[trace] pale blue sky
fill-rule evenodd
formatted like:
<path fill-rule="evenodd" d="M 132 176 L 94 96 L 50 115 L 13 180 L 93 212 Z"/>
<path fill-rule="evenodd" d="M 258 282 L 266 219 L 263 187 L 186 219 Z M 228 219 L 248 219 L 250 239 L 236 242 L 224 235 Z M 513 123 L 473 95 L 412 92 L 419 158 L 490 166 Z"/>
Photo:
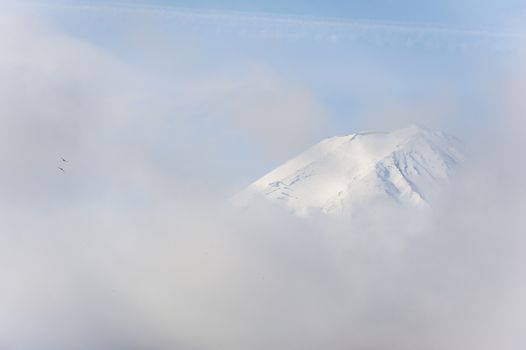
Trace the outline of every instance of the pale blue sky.
<path fill-rule="evenodd" d="M 65 1 L 46 1 L 52 6 L 41 9 L 52 23 L 66 33 L 103 49 L 151 77 L 159 78 L 157 88 L 163 85 L 168 94 L 179 83 L 218 75 L 235 82 L 262 69 L 286 85 L 293 85 L 308 92 L 313 100 L 324 109 L 326 118 L 316 131 L 309 130 L 301 140 L 289 147 L 278 143 L 279 152 L 271 148 L 273 135 L 267 135 L 267 142 L 259 143 L 241 127 L 192 111 L 192 121 L 183 124 L 198 141 L 216 139 L 212 158 L 229 168 L 225 173 L 226 178 L 236 171 L 247 181 L 252 180 L 321 138 L 372 128 L 389 128 L 412 122 L 443 129 L 465 138 L 483 126 L 493 108 L 490 97 L 495 77 L 511 62 L 518 59 L 517 35 L 521 33 L 520 23 L 525 6 L 518 1 L 296 1 L 96 1 Z M 168 139 L 172 130 L 167 126 L 162 132 Z M 298 130 L 289 130 L 292 136 Z"/>
<path fill-rule="evenodd" d="M 95 0 L 85 1 L 67 0 L 63 2 L 76 3 L 87 3 L 157 5 L 173 6 L 204 9 L 215 9 L 229 11 L 263 12 L 315 16 L 323 16 L 404 22 L 468 25 L 473 26 L 484 26 L 501 25 L 512 17 L 525 10 L 525 2 L 518 0 L 490 1 L 469 0 L 459 1 L 450 0 L 436 1 L 402 0 L 404 1 L 383 0 L 325 1 L 321 0 L 313 1 L 290 0 L 274 1 L 224 0 L 185 0 L 181 1 L 161 0 L 150 1 L 142 0 L 129 0 L 125 1 L 115 0 Z"/>

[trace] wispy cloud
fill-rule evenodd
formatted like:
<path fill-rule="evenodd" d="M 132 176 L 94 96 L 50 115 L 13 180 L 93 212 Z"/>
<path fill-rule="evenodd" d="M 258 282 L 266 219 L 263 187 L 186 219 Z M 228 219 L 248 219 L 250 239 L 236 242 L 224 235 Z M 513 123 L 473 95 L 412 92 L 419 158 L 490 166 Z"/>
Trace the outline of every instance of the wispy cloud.
<path fill-rule="evenodd" d="M 125 4 L 100 4 L 96 3 L 70 4 L 55 2 L 38 2 L 37 6 L 43 9 L 58 11 L 79 11 L 84 13 L 103 14 L 114 16 L 128 16 L 133 15 L 154 16 L 196 28 L 216 27 L 241 37 L 281 40 L 306 40 L 325 41 L 333 43 L 365 43 L 382 46 L 404 46 L 409 48 L 421 46 L 434 49 L 467 49 L 480 48 L 501 50 L 511 48 L 513 43 L 524 37 L 524 33 L 517 31 L 492 30 L 446 26 L 439 26 L 435 24 L 391 22 L 345 18 L 303 16 L 286 14 L 257 13 L 208 9 L 197 9 L 169 6 Z"/>
<path fill-rule="evenodd" d="M 395 217 L 376 209 L 363 230 L 354 229 L 346 223 L 300 221 L 269 209 L 253 214 L 224 213 L 217 203 L 216 192 L 225 191 L 216 181 L 230 156 L 214 153 L 228 137 L 218 141 L 217 128 L 210 115 L 238 128 L 251 139 L 263 136 L 283 150 L 285 143 L 311 133 L 324 120 L 315 99 L 303 88 L 292 85 L 265 68 L 243 71 L 237 78 L 217 76 L 182 83 L 183 96 L 156 84 L 100 47 L 42 27 L 33 18 L 22 20 L 2 14 L 0 22 L 0 120 L 3 126 L 0 141 L 0 286 L 0 343 L 3 349 L 273 349 L 497 349 L 524 349 L 524 273 L 524 155 L 524 81 L 515 70 L 513 85 L 505 81 L 497 90 L 513 101 L 504 102 L 513 118 L 502 118 L 504 107 L 498 109 L 497 125 L 479 142 L 480 160 L 454 189 L 455 197 L 437 212 L 435 220 L 420 222 L 420 218 Z M 186 129 L 183 115 L 207 114 L 210 133 Z M 63 155 L 72 163 L 67 175 L 57 174 L 56 162 Z M 129 13 L 124 9 L 108 9 L 112 14 Z M 253 105 L 260 110 L 247 119 Z M 173 99 L 184 102 L 184 106 L 170 104 Z M 88 11 L 107 11 L 101 5 Z M 309 124 L 292 130 L 288 125 Z"/>

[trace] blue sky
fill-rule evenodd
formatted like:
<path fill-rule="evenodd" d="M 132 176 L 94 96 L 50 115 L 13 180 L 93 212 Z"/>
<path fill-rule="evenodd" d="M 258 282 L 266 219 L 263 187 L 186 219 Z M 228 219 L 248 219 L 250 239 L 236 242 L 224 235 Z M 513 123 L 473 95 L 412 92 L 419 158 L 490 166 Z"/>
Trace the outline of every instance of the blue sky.
<path fill-rule="evenodd" d="M 100 3 L 178 6 L 183 7 L 205 9 L 216 9 L 228 11 L 265 12 L 271 13 L 316 16 L 323 16 L 404 22 L 469 25 L 480 26 L 500 25 L 511 17 L 516 16 L 518 12 L 524 12 L 525 7 L 524 2 L 516 0 L 496 1 L 479 1 L 475 0 L 457 1 L 448 0 L 444 1 L 419 1 L 415 0 L 407 1 L 380 0 L 330 1 L 306 1 L 294 0 L 272 1 L 210 0 L 197 0 L 175 1 L 164 0 L 148 1 L 141 0 L 115 1 L 105 1 L 101 0 L 81 1 L 69 0 L 70 3 Z"/>
<path fill-rule="evenodd" d="M 476 130 L 483 129 L 492 109 L 490 96 L 495 77 L 511 62 L 518 59 L 516 40 L 510 33 L 519 33 L 524 5 L 517 1 L 490 2 L 486 1 L 281 1 L 79 1 L 46 1 L 51 6 L 41 11 L 51 24 L 66 35 L 84 41 L 107 52 L 154 81 L 155 89 L 161 89 L 168 95 L 180 84 L 190 84 L 207 79 L 220 80 L 232 85 L 247 84 L 248 90 L 258 91 L 268 78 L 286 93 L 305 95 L 310 103 L 320 109 L 319 120 L 312 124 L 284 116 L 282 128 L 290 128 L 289 133 L 298 135 L 288 140 L 284 130 L 281 139 L 273 136 L 276 131 L 265 124 L 265 116 L 249 118 L 248 114 L 258 115 L 254 110 L 243 111 L 250 123 L 242 120 L 224 122 L 225 118 L 213 116 L 214 112 L 192 111 L 184 123 L 175 122 L 169 125 L 187 128 L 186 135 L 194 135 L 197 140 L 218 139 L 210 157 L 231 168 L 225 177 L 236 171 L 248 182 L 324 137 L 352 133 L 360 130 L 392 128 L 415 122 L 468 138 Z M 239 96 L 232 92 L 230 104 L 234 107 Z M 262 137 L 254 132 L 257 127 L 268 134 Z M 160 135 L 175 131 L 164 128 Z M 258 81 L 245 82 L 249 77 Z"/>

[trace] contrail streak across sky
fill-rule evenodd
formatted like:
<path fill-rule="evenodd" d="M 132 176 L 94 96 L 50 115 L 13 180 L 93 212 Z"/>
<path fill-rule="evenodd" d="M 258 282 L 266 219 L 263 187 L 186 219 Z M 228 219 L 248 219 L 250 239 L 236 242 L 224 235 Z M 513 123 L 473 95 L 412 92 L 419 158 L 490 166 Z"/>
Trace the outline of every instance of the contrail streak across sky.
<path fill-rule="evenodd" d="M 439 49 L 469 49 L 478 48 L 501 49 L 508 48 L 525 35 L 521 32 L 474 29 L 423 24 L 388 22 L 342 18 L 330 18 L 262 13 L 258 13 L 196 9 L 179 7 L 114 3 L 113 4 L 83 3 L 76 4 L 56 2 L 35 3 L 29 2 L 27 4 L 36 5 L 38 9 L 57 11 L 79 11 L 86 14 L 101 14 L 120 17 L 133 15 L 154 16 L 166 21 L 173 21 L 179 25 L 185 25 L 195 29 L 220 28 L 222 33 L 231 33 L 241 37 L 252 38 L 284 40 L 305 40 L 328 41 L 334 44 L 360 42 L 372 43 L 379 46 L 403 46 L 407 47 L 420 46 Z"/>

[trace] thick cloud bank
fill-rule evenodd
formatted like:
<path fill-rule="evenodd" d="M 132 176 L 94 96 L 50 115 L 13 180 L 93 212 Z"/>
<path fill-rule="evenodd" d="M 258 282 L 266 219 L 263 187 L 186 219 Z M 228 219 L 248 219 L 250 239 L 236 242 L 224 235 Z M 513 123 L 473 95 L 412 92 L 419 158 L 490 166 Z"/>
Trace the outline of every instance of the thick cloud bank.
<path fill-rule="evenodd" d="M 525 204 L 523 123 L 524 108 L 520 94 L 521 79 L 504 82 L 494 100 L 501 113 L 488 132 L 471 141 L 471 160 L 458 175 L 444 203 L 427 217 L 376 208 L 353 222 L 295 218 L 265 204 L 251 212 L 240 212 L 223 205 L 232 186 L 225 173 L 220 173 L 215 148 L 228 149 L 228 141 L 211 133 L 185 128 L 191 119 L 205 113 L 207 123 L 227 130 L 231 127 L 263 144 L 287 144 L 286 127 L 269 137 L 275 123 L 303 124 L 295 129 L 298 148 L 324 124 L 325 111 L 306 88 L 288 82 L 267 67 L 250 67 L 233 78 L 217 76 L 184 80 L 190 88 L 174 87 L 183 97 L 174 99 L 161 82 L 100 48 L 57 32 L 36 18 L 7 13 L 0 22 L 0 116 L 3 126 L 0 141 L 0 286 L 0 348 L 9 350 L 74 349 L 329 349 L 450 350 L 523 349 L 526 342 L 521 326 L 526 322 L 524 259 Z M 60 156 L 70 161 L 62 165 Z"/>

